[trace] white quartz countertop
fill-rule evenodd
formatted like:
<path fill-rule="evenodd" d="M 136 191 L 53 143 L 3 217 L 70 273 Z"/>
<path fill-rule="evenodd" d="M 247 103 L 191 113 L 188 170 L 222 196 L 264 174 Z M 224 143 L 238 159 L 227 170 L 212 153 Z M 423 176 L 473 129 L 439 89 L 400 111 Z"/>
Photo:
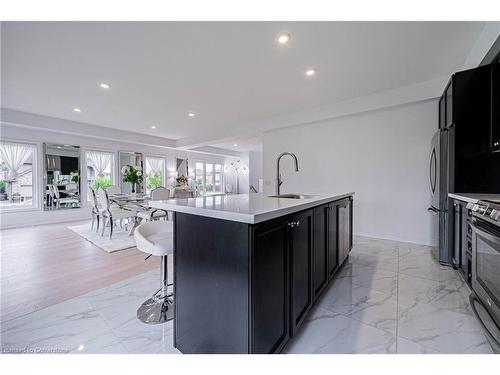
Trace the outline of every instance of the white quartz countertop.
<path fill-rule="evenodd" d="M 447 195 L 451 198 L 475 204 L 480 200 L 486 200 L 496 202 L 500 202 L 500 194 L 492 194 L 472 193 L 450 193 Z"/>
<path fill-rule="evenodd" d="M 354 192 L 339 194 L 319 194 L 303 199 L 277 198 L 272 198 L 266 195 L 260 193 L 252 194 L 239 194 L 219 196 L 190 198 L 182 199 L 173 199 L 157 201 L 150 201 L 148 206 L 152 207 L 172 211 L 196 215 L 252 224 L 261 222 L 310 208 L 329 202 L 352 196 Z"/>

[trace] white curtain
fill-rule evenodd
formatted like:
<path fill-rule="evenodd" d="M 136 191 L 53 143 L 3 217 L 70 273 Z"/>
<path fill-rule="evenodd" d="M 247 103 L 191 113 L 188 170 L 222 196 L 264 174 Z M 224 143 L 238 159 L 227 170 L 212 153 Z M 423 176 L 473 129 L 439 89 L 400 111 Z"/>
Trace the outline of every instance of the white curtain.
<path fill-rule="evenodd" d="M 19 171 L 24 164 L 33 154 L 35 150 L 35 145 L 24 144 L 5 142 L 0 142 L 0 161 L 5 163 L 5 164 L 9 170 L 8 178 L 14 180 L 17 176 Z"/>
<path fill-rule="evenodd" d="M 163 175 L 164 163 L 164 159 L 160 158 L 146 158 L 147 165 L 148 165 L 152 175 L 154 175 L 159 172 Z"/>
<path fill-rule="evenodd" d="M 111 162 L 112 154 L 107 153 L 97 152 L 89 151 L 91 152 L 87 152 L 87 159 L 94 168 L 96 172 L 98 177 L 103 177 L 105 172 L 105 171 L 110 164 Z"/>

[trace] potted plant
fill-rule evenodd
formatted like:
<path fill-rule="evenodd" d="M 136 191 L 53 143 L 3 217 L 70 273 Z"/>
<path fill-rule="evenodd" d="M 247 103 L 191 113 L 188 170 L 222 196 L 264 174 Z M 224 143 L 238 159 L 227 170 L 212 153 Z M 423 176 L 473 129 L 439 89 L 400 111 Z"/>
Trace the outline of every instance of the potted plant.
<path fill-rule="evenodd" d="M 77 171 L 73 172 L 70 172 L 70 180 L 75 183 L 78 183 L 79 179 L 79 172 Z"/>
<path fill-rule="evenodd" d="M 18 192 L 12 194 L 12 202 L 15 203 L 20 203 L 21 201 L 21 194 Z"/>
<path fill-rule="evenodd" d="M 121 171 L 123 176 L 122 181 L 131 183 L 132 193 L 135 193 L 136 184 L 142 184 L 143 180 L 142 171 L 138 168 L 134 166 L 131 165 L 127 165 L 123 167 Z"/>

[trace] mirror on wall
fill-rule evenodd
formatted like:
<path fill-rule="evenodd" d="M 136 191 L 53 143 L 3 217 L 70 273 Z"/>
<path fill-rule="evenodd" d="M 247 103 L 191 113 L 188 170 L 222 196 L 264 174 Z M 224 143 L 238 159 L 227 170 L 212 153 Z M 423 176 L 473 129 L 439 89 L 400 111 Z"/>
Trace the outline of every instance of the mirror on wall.
<path fill-rule="evenodd" d="M 121 192 L 124 194 L 139 193 L 144 193 L 143 157 L 143 154 L 134 152 L 124 151 L 119 151 L 119 171 Z M 135 170 L 130 170 L 131 166 Z"/>
<path fill-rule="evenodd" d="M 44 143 L 43 147 L 44 165 L 44 184 L 43 195 L 44 209 L 48 210 L 76 208 L 80 207 L 81 203 L 80 164 L 80 147 L 71 145 L 55 144 Z"/>
<path fill-rule="evenodd" d="M 176 167 L 177 177 L 183 176 L 188 177 L 188 159 L 176 158 Z"/>

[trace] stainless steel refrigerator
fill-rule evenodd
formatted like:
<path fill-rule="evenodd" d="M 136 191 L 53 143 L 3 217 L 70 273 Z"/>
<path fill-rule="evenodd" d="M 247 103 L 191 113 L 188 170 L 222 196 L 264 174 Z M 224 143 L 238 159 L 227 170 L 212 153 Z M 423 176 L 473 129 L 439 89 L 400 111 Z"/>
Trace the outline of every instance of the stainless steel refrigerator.
<path fill-rule="evenodd" d="M 453 192 L 454 184 L 454 137 L 455 127 L 439 130 L 433 135 L 429 163 L 429 185 L 431 193 L 431 205 L 428 209 L 429 212 L 438 216 L 439 228 L 439 260 L 441 264 L 452 265 L 452 239 L 453 231 L 450 229 L 452 225 L 451 215 L 453 215 L 453 209 L 451 200 L 447 197 L 449 192 Z"/>

